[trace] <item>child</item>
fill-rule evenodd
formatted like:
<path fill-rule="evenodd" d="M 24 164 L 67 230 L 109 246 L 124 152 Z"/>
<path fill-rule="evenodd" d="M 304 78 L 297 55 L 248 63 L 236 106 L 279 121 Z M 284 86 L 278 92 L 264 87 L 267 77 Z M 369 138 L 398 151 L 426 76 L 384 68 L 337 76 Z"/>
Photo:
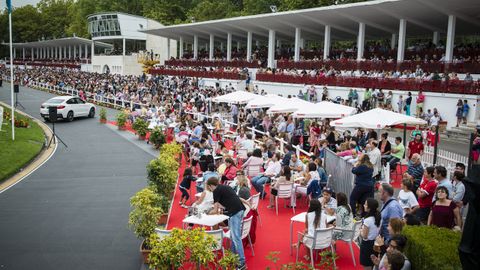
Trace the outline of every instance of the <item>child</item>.
<path fill-rule="evenodd" d="M 194 142 L 191 149 L 191 156 L 190 154 L 191 159 L 191 163 L 192 169 L 191 167 L 192 172 L 196 171 L 197 164 L 199 163 L 201 148 L 201 146 L 199 142 Z"/>
<path fill-rule="evenodd" d="M 401 188 L 402 188 L 399 192 L 398 199 L 400 206 L 403 208 L 404 212 L 403 210 L 404 215 L 408 213 L 411 213 L 415 211 L 415 209 L 419 207 L 419 205 L 414 193 L 413 192 L 413 184 L 411 180 L 409 179 L 403 179 L 402 181 Z"/>
<path fill-rule="evenodd" d="M 192 169 L 193 168 L 187 167 L 184 172 L 182 181 L 179 186 L 179 188 L 182 193 L 181 199 L 179 204 L 184 208 L 188 208 L 189 207 L 185 204 L 189 199 L 189 191 L 191 186 L 191 182 L 196 181 L 196 178 L 193 176 Z"/>

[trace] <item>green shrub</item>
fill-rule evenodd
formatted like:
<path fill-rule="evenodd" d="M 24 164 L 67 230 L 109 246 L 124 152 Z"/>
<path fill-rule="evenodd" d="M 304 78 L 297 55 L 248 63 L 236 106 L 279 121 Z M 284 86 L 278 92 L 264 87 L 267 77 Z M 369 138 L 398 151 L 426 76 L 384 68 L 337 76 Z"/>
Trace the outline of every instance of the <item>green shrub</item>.
<path fill-rule="evenodd" d="M 148 123 L 144 120 L 142 118 L 138 117 L 135 121 L 132 126 L 132 129 L 136 131 L 137 134 L 141 137 L 145 137 L 148 130 Z"/>
<path fill-rule="evenodd" d="M 106 121 L 107 119 L 107 113 L 106 109 L 102 107 L 100 110 L 99 114 L 100 118 L 100 120 L 102 120 Z"/>
<path fill-rule="evenodd" d="M 150 188 L 144 188 L 136 193 L 130 200 L 131 207 L 131 211 L 129 215 L 129 227 L 134 231 L 138 238 L 142 239 L 146 239 L 153 233 L 155 228 L 157 224 L 158 219 L 163 212 L 161 207 L 161 196 L 157 194 Z"/>
<path fill-rule="evenodd" d="M 160 127 L 156 127 L 150 132 L 149 142 L 153 145 L 158 149 L 159 148 L 166 143 L 166 137 L 163 131 Z"/>
<path fill-rule="evenodd" d="M 123 111 L 122 111 L 118 113 L 116 119 L 117 117 L 117 126 L 120 128 L 125 126 L 127 119 L 127 113 Z"/>
<path fill-rule="evenodd" d="M 405 226 L 402 233 L 408 238 L 405 254 L 412 264 L 412 268 L 416 270 L 429 270 L 433 269 L 438 270 L 451 270 L 462 269 L 457 249 L 459 245 L 461 237 L 461 233 L 452 230 L 430 226 Z"/>

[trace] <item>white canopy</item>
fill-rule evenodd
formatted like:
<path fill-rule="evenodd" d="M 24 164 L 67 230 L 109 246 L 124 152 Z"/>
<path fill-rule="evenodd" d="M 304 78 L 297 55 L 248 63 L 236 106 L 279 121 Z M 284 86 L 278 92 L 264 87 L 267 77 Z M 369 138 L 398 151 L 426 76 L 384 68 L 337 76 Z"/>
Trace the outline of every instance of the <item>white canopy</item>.
<path fill-rule="evenodd" d="M 387 126 L 393 126 L 398 124 L 421 125 L 428 124 L 425 120 L 390 111 L 385 110 L 378 108 L 371 110 L 341 119 L 339 119 L 330 123 L 333 126 L 349 128 L 358 128 L 381 129 Z"/>
<path fill-rule="evenodd" d="M 346 116 L 352 115 L 357 110 L 353 107 L 347 106 L 326 101 L 323 101 L 318 103 L 303 107 L 293 113 L 293 117 L 298 118 L 342 118 Z"/>
<path fill-rule="evenodd" d="M 212 101 L 218 103 L 242 104 L 244 104 L 251 100 L 252 100 L 260 96 L 249 92 L 243 91 L 236 91 L 231 93 L 213 98 Z"/>
<path fill-rule="evenodd" d="M 277 95 L 269 94 L 265 96 L 259 96 L 256 98 L 248 102 L 245 108 L 247 109 L 262 108 L 266 108 L 281 104 L 289 101 L 288 99 Z"/>
<path fill-rule="evenodd" d="M 268 114 L 283 113 L 289 113 L 294 112 L 300 109 L 305 107 L 314 105 L 314 104 L 295 97 L 289 99 L 285 99 L 285 101 L 280 104 L 272 106 L 267 112 Z"/>

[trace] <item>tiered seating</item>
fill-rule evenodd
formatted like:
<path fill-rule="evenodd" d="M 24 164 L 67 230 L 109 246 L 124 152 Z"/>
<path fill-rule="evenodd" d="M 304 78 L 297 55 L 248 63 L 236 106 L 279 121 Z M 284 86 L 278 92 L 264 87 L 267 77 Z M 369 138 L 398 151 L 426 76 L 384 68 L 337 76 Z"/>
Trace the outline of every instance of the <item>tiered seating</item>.
<path fill-rule="evenodd" d="M 247 78 L 245 76 L 237 72 L 212 71 L 206 71 L 184 70 L 179 70 L 160 68 L 156 68 L 149 71 L 151 75 L 158 75 L 181 76 L 189 77 L 206 78 L 227 79 L 236 80 L 242 80 Z"/>
<path fill-rule="evenodd" d="M 242 67 L 253 68 L 259 68 L 262 66 L 256 61 L 249 62 L 245 60 L 234 60 L 230 61 L 220 60 L 201 60 L 174 59 L 170 60 L 166 60 L 164 64 L 168 66 L 191 67 L 237 67 L 244 68 Z"/>
<path fill-rule="evenodd" d="M 82 63 L 83 64 L 87 64 L 91 62 L 90 59 L 64 59 L 60 60 L 54 59 L 37 59 L 31 60 L 25 59 L 14 59 L 14 64 L 17 65 L 41 66 L 56 67 L 64 68 L 65 67 L 67 68 L 80 69 Z"/>
<path fill-rule="evenodd" d="M 431 92 L 453 93 L 468 94 L 478 94 L 480 91 L 480 84 L 477 82 L 455 81 L 430 81 L 411 79 L 395 79 L 373 78 L 336 77 L 322 77 L 300 76 L 277 74 L 271 74 L 263 73 L 256 75 L 256 80 L 263 81 L 283 83 L 308 84 L 323 85 L 347 87 L 366 88 L 366 87 L 371 88 L 394 89 L 410 91 L 419 91 L 419 90 Z"/>

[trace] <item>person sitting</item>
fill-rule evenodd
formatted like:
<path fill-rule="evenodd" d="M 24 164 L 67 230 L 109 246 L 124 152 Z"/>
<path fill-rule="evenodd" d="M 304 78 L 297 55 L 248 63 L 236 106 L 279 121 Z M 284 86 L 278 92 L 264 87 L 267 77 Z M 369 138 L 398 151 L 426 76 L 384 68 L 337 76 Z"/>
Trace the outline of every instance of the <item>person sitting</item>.
<path fill-rule="evenodd" d="M 263 199 L 266 195 L 262 186 L 266 183 L 271 181 L 273 177 L 277 176 L 280 173 L 281 169 L 280 159 L 281 157 L 280 153 L 275 153 L 270 160 L 267 161 L 265 170 L 263 173 L 256 176 L 251 179 L 252 184 L 256 191 L 261 194 L 261 198 Z"/>
<path fill-rule="evenodd" d="M 283 166 L 280 173 L 280 177 L 277 178 L 276 182 L 272 185 L 271 190 L 271 195 L 273 196 L 270 196 L 269 204 L 266 208 L 274 208 L 275 195 L 276 196 L 277 196 L 278 190 L 278 186 L 281 184 L 291 184 L 291 171 L 289 166 Z"/>
<path fill-rule="evenodd" d="M 319 198 L 320 203 L 321 201 L 322 208 L 325 212 L 327 214 L 331 216 L 335 215 L 335 214 L 337 207 L 337 200 L 331 196 L 333 192 L 330 188 L 325 188 L 321 191 L 322 197 Z"/>
<path fill-rule="evenodd" d="M 336 194 L 337 209 L 336 207 L 336 217 L 335 224 L 336 228 L 346 230 L 351 230 L 353 226 L 353 216 L 352 211 L 348 203 L 347 194 L 340 192 Z M 344 232 L 340 231 L 334 231 L 333 236 L 334 240 L 342 239 L 346 237 Z"/>
<path fill-rule="evenodd" d="M 230 181 L 234 180 L 235 176 L 236 176 L 237 170 L 236 166 L 232 158 L 228 157 L 226 158 L 225 159 L 225 165 L 226 165 L 225 169 L 222 174 L 221 180 L 224 181 Z"/>
<path fill-rule="evenodd" d="M 460 215 L 459 209 L 453 200 L 448 199 L 449 193 L 448 189 L 444 186 L 438 186 L 435 195 L 435 200 L 432 206 L 431 211 L 429 215 L 427 225 L 434 225 L 438 227 L 442 227 L 451 229 L 455 227 L 460 230 L 462 221 Z"/>
<path fill-rule="evenodd" d="M 404 259 L 404 263 L 402 268 L 399 269 L 404 270 L 410 270 L 411 268 L 411 264 L 410 262 L 403 252 L 405 247 L 406 247 L 407 242 L 407 238 L 403 235 L 402 234 L 393 235 L 388 246 L 386 252 L 382 257 L 381 259 L 378 257 L 374 255 L 370 256 L 374 264 L 373 270 L 378 270 L 387 269 L 387 254 L 393 252 L 391 251 L 395 250 L 399 252 L 403 255 Z"/>
<path fill-rule="evenodd" d="M 308 195 L 306 196 L 311 196 L 311 199 L 317 199 L 320 195 L 321 191 L 319 182 L 320 178 L 318 174 L 317 169 L 315 163 L 309 163 L 308 166 L 308 173 L 304 173 L 305 178 L 301 184 L 302 187 L 297 187 L 297 191 L 298 193 Z"/>
<path fill-rule="evenodd" d="M 199 182 L 196 183 L 196 189 L 197 193 L 203 192 L 204 188 L 204 184 L 206 181 L 207 180 L 212 177 L 219 178 L 219 174 L 216 172 L 215 171 L 215 167 L 214 163 L 210 163 L 208 164 L 207 165 L 207 169 L 203 174 L 202 179 L 203 177 L 203 181 Z"/>
<path fill-rule="evenodd" d="M 244 175 L 240 175 L 238 176 L 237 177 L 237 185 L 236 192 L 239 197 L 244 204 L 244 205 L 248 205 L 250 208 L 248 201 L 251 196 L 248 178 Z"/>
<path fill-rule="evenodd" d="M 314 234 L 316 229 L 322 229 L 327 228 L 327 219 L 325 214 L 322 214 L 322 208 L 320 202 L 317 200 L 310 200 L 309 207 L 305 219 L 305 223 L 306 227 L 303 236 L 307 235 L 308 237 L 303 237 L 301 242 L 306 246 L 312 246 Z M 307 255 L 303 258 L 308 261 L 311 258 Z M 308 253 L 308 248 L 307 251 Z"/>
<path fill-rule="evenodd" d="M 291 153 L 291 158 L 289 162 L 290 169 L 293 171 L 300 172 L 302 172 L 304 169 L 304 164 L 299 160 L 298 156 L 294 153 L 292 155 Z"/>
<path fill-rule="evenodd" d="M 396 170 L 397 163 L 399 163 L 404 156 L 405 151 L 405 147 L 402 143 L 402 138 L 400 137 L 396 137 L 395 140 L 395 144 L 392 148 L 391 150 L 391 154 L 388 159 L 387 161 L 389 162 L 390 166 L 390 171 L 392 172 Z"/>
<path fill-rule="evenodd" d="M 403 177 L 409 179 L 413 184 L 412 191 L 415 193 L 418 188 L 419 187 L 424 173 L 424 169 L 422 164 L 420 154 L 416 153 L 411 156 L 411 157 L 408 164 L 407 171 L 404 173 Z"/>
<path fill-rule="evenodd" d="M 252 154 L 242 166 L 242 168 L 245 172 L 247 176 L 251 176 L 251 172 L 255 172 L 256 168 L 256 172 L 260 173 L 260 168 L 262 167 L 264 160 L 263 162 L 262 154 L 261 150 L 257 148 L 258 149 L 254 149 Z"/>
<path fill-rule="evenodd" d="M 253 137 L 251 133 L 247 133 L 249 134 L 246 134 L 246 139 L 239 142 L 239 148 L 237 149 L 244 149 L 248 152 L 246 153 L 251 153 L 255 148 L 255 143 L 253 139 L 252 139 Z"/>

